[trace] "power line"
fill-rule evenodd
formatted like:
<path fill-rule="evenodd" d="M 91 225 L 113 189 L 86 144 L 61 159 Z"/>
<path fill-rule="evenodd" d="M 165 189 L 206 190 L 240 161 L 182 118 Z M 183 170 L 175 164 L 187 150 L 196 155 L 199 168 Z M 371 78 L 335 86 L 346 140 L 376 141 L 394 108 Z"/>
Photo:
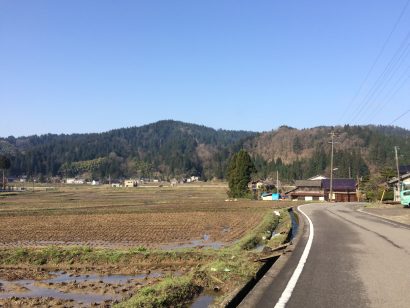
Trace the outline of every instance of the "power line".
<path fill-rule="evenodd" d="M 395 84 L 392 86 L 390 90 L 384 97 L 375 107 L 370 117 L 368 118 L 373 118 L 378 113 L 382 111 L 392 100 L 395 96 L 405 84 L 406 84 L 410 77 L 410 66 L 407 67 L 407 68 L 397 80 Z"/>
<path fill-rule="evenodd" d="M 409 109 L 403 113 L 391 122 L 389 125 L 393 125 L 393 124 L 404 116 L 408 113 L 410 112 L 410 109 Z"/>
<path fill-rule="evenodd" d="M 362 89 L 373 71 L 376 65 L 381 57 L 391 38 L 396 29 L 404 15 L 410 2 L 410 0 L 408 0 L 402 9 L 393 27 L 385 41 L 382 46 L 377 56 L 373 62 L 365 77 L 356 93 L 350 101 L 347 107 L 343 113 L 341 119 L 342 120 L 344 119 L 348 111 L 351 109 L 352 105 L 359 95 L 361 93 Z"/>
<path fill-rule="evenodd" d="M 406 37 L 389 62 L 381 74 L 377 79 L 362 101 L 362 103 L 357 109 L 357 113 L 353 117 L 352 122 L 360 119 L 363 113 L 371 102 L 371 99 L 375 97 L 377 93 L 380 93 L 388 84 L 394 75 L 408 55 L 410 51 L 410 30 L 406 36 Z"/>

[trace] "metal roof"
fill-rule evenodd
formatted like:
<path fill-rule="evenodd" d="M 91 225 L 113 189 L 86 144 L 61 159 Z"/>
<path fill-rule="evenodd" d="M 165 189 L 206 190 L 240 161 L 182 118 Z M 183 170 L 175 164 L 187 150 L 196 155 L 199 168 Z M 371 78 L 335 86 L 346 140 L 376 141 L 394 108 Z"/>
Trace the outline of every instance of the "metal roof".
<path fill-rule="evenodd" d="M 322 180 L 296 180 L 295 183 L 296 186 L 299 187 L 321 187 L 322 185 Z"/>
<path fill-rule="evenodd" d="M 355 190 L 356 188 L 356 181 L 353 179 L 333 179 L 332 184 L 332 188 L 334 191 L 341 190 Z M 323 181 L 322 179 L 323 188 L 329 190 L 330 190 L 330 179 L 324 179 Z"/>
<path fill-rule="evenodd" d="M 401 165 L 403 166 L 399 166 L 399 171 L 400 175 L 404 175 L 405 174 L 410 173 L 410 165 Z"/>
<path fill-rule="evenodd" d="M 410 178 L 410 172 L 405 174 L 404 174 L 400 176 L 400 179 L 401 181 L 405 179 Z M 393 178 L 386 183 L 390 184 L 394 184 L 397 183 L 397 177 L 395 177 Z"/>

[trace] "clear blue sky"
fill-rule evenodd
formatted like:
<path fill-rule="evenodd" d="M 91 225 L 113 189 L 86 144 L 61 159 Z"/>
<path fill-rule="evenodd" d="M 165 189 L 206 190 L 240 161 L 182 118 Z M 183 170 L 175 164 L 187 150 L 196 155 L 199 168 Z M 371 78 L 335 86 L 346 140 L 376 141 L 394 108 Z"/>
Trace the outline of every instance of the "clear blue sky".
<path fill-rule="evenodd" d="M 360 0 L 328 1 L 322 0 L 264 1 L 182 0 L 112 1 L 43 1 L 0 0 L 0 136 L 16 136 L 49 133 L 100 132 L 116 128 L 146 124 L 163 119 L 174 119 L 218 128 L 260 131 L 270 130 L 282 125 L 304 128 L 322 125 L 353 124 L 388 124 L 410 108 L 409 51 L 410 7 L 408 7 L 372 71 L 370 70 L 408 0 Z M 410 129 L 410 111 L 393 124 Z M 385 67 L 390 74 L 381 75 Z M 400 53 L 393 59 L 397 49 Z"/>

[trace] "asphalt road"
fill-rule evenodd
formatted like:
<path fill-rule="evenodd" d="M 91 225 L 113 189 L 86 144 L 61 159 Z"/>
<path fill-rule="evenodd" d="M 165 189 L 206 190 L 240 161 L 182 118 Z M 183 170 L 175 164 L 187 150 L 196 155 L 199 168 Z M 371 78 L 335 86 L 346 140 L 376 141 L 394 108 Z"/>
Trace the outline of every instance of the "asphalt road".
<path fill-rule="evenodd" d="M 385 220 L 356 210 L 360 207 L 354 204 L 321 204 L 304 205 L 300 208 L 312 221 L 314 232 L 313 240 L 306 262 L 294 288 L 291 292 L 285 307 L 410 307 L 410 226 Z M 300 231 L 299 239 L 292 253 L 288 253 L 278 261 L 240 305 L 240 307 L 275 307 L 282 295 L 291 277 L 298 265 L 311 233 L 310 226 L 307 218 L 303 218 L 304 224 Z"/>

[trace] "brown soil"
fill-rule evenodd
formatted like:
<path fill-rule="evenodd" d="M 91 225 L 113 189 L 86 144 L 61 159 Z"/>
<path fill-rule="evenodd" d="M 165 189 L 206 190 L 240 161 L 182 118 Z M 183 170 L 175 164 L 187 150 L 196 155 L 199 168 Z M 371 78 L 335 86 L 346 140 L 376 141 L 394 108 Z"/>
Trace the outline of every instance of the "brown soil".
<path fill-rule="evenodd" d="M 271 204 L 245 200 L 234 202 L 225 202 L 226 196 L 225 187 L 216 186 L 212 188 L 181 188 L 177 189 L 153 188 L 140 188 L 125 190 L 78 188 L 80 189 L 65 188 L 60 190 L 18 194 L 1 198 L 2 204 L 0 211 L 0 248 L 58 245 L 85 245 L 95 247 L 115 248 L 141 246 L 150 247 L 160 247 L 167 244 L 182 244 L 205 239 L 209 242 L 228 243 L 238 239 L 260 222 L 264 214 L 271 208 Z"/>

